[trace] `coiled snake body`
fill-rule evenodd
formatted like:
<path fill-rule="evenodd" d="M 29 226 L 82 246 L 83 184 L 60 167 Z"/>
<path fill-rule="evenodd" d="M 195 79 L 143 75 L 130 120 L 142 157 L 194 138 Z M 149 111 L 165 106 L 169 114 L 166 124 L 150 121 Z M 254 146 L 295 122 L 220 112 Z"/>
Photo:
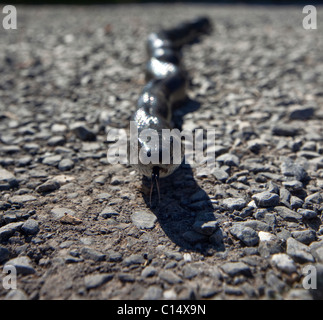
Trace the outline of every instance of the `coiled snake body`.
<path fill-rule="evenodd" d="M 156 182 L 157 190 L 159 195 L 159 177 L 165 177 L 171 174 L 179 167 L 180 163 L 176 163 L 172 162 L 173 148 L 172 144 L 163 142 L 162 129 L 173 129 L 172 117 L 174 109 L 180 106 L 186 99 L 187 77 L 181 61 L 181 50 L 184 45 L 194 43 L 198 37 L 211 31 L 211 24 L 207 17 L 203 17 L 191 21 L 182 23 L 173 28 L 150 34 L 147 41 L 147 51 L 149 59 L 146 65 L 146 76 L 147 84 L 143 89 L 137 103 L 137 108 L 132 118 L 138 131 L 138 136 L 144 129 L 154 129 L 158 136 L 156 144 L 149 143 L 149 140 L 138 138 L 138 145 L 130 145 L 131 149 L 135 147 L 137 151 L 150 157 L 156 152 L 159 160 L 158 163 L 144 163 L 139 159 L 138 163 L 133 165 L 140 173 L 151 179 L 150 202 L 154 183 Z M 170 163 L 162 163 L 162 153 L 167 151 L 170 155 Z"/>

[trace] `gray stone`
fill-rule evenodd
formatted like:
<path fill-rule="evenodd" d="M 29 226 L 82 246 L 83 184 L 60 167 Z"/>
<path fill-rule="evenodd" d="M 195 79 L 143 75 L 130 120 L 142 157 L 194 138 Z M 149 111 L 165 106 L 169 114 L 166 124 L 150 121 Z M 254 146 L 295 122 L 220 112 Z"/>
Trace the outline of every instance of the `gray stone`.
<path fill-rule="evenodd" d="M 277 226 L 277 222 L 276 215 L 273 213 L 265 213 L 264 217 L 260 219 L 262 221 L 272 228 L 275 228 Z"/>
<path fill-rule="evenodd" d="M 313 210 L 305 209 L 301 209 L 301 208 L 296 211 L 302 215 L 304 219 L 313 219 L 317 217 L 317 213 Z"/>
<path fill-rule="evenodd" d="M 48 173 L 44 170 L 42 170 L 35 168 L 36 169 L 32 169 L 29 171 L 29 175 L 33 178 L 46 178 L 48 177 Z"/>
<path fill-rule="evenodd" d="M 279 194 L 280 192 L 279 186 L 275 183 L 271 181 L 269 181 L 266 186 L 267 191 L 271 193 Z"/>
<path fill-rule="evenodd" d="M 65 158 L 67 159 L 63 159 L 59 162 L 58 167 L 58 169 L 62 171 L 67 171 L 72 169 L 73 167 L 74 169 L 74 162 L 70 159 Z"/>
<path fill-rule="evenodd" d="M 218 222 L 216 221 L 209 221 L 205 222 L 200 220 L 197 220 L 193 225 L 193 229 L 197 232 L 206 235 L 212 235 L 218 227 Z"/>
<path fill-rule="evenodd" d="M 221 269 L 227 274 L 232 277 L 243 275 L 249 277 L 251 276 L 251 271 L 249 266 L 242 262 L 227 262 L 220 266 Z"/>
<path fill-rule="evenodd" d="M 286 207 L 290 207 L 290 201 L 291 195 L 289 191 L 285 188 L 281 188 L 280 191 L 280 203 L 286 206 Z"/>
<path fill-rule="evenodd" d="M 68 208 L 60 207 L 54 207 L 50 212 L 51 216 L 55 219 L 57 220 L 61 218 L 66 214 L 73 216 L 75 215 L 75 212 L 72 210 Z"/>
<path fill-rule="evenodd" d="M 51 155 L 53 156 L 48 156 L 43 159 L 42 162 L 43 164 L 51 166 L 57 166 L 62 159 L 62 155 Z"/>
<path fill-rule="evenodd" d="M 29 153 L 33 155 L 37 154 L 40 148 L 39 144 L 33 143 L 27 143 L 23 146 L 24 150 L 25 150 Z"/>
<path fill-rule="evenodd" d="M 274 289 L 275 292 L 281 293 L 285 290 L 286 286 L 285 282 L 277 277 L 273 270 L 269 270 L 266 274 L 266 282 L 269 287 Z"/>
<path fill-rule="evenodd" d="M 12 145 L 9 145 L 5 146 L 1 146 L 0 151 L 0 153 L 4 153 L 9 154 L 19 153 L 21 150 L 19 146 Z"/>
<path fill-rule="evenodd" d="M 317 192 L 315 193 L 310 195 L 305 198 L 305 205 L 322 204 L 323 202 L 323 197 L 321 192 Z"/>
<path fill-rule="evenodd" d="M 87 247 L 83 247 L 81 251 L 81 254 L 83 258 L 88 260 L 92 260 L 96 262 L 97 262 L 105 260 L 106 255 L 92 248 Z"/>
<path fill-rule="evenodd" d="M 17 212 L 19 217 L 19 211 L 12 210 L 8 210 L 3 214 L 2 219 L 4 220 L 5 224 L 11 223 L 13 222 L 17 222 Z"/>
<path fill-rule="evenodd" d="M 49 179 L 51 180 L 48 180 L 44 183 L 40 185 L 36 188 L 36 192 L 41 193 L 45 193 L 54 191 L 60 188 L 60 183 L 57 181 L 53 179 Z"/>
<path fill-rule="evenodd" d="M 131 216 L 132 223 L 138 228 L 141 229 L 153 229 L 157 220 L 157 218 L 154 214 L 149 211 L 138 211 L 134 213 Z"/>
<path fill-rule="evenodd" d="M 84 259 L 77 256 L 68 255 L 67 254 L 64 258 L 65 263 L 67 264 L 76 263 L 84 261 Z"/>
<path fill-rule="evenodd" d="M 160 288 L 156 286 L 150 286 L 146 291 L 143 296 L 142 299 L 145 300 L 160 300 L 162 297 L 163 290 Z"/>
<path fill-rule="evenodd" d="M 274 126 L 272 129 L 272 133 L 273 135 L 282 136 L 295 136 L 299 134 L 299 127 L 297 126 L 292 125 L 284 123 L 279 123 L 275 125 Z"/>
<path fill-rule="evenodd" d="M 106 183 L 107 177 L 108 176 L 102 175 L 101 175 L 97 177 L 93 180 L 93 184 L 94 183 L 101 185 L 104 185 Z"/>
<path fill-rule="evenodd" d="M 37 200 L 37 198 L 35 196 L 26 194 L 24 195 L 16 195 L 9 198 L 9 202 L 17 204 L 21 204 L 23 205 L 24 203 Z"/>
<path fill-rule="evenodd" d="M 26 222 L 25 221 L 21 227 L 21 230 L 24 234 L 29 235 L 34 235 L 38 233 L 39 231 L 39 225 L 38 221 L 37 221 L 33 219 L 28 219 Z"/>
<path fill-rule="evenodd" d="M 95 141 L 96 139 L 96 134 L 91 130 L 83 123 L 79 122 L 72 124 L 70 129 L 71 129 L 78 138 L 83 141 Z"/>
<path fill-rule="evenodd" d="M 292 181 L 287 181 L 283 182 L 283 184 L 285 187 L 286 188 L 293 191 L 298 191 L 302 189 L 303 187 L 303 183 L 297 180 L 290 180 Z"/>
<path fill-rule="evenodd" d="M 292 257 L 296 262 L 303 263 L 309 263 L 314 262 L 314 259 L 310 251 L 310 248 L 302 243 L 291 237 L 287 239 L 287 247 L 286 251 L 288 255 Z"/>
<path fill-rule="evenodd" d="M 8 240 L 15 232 L 20 230 L 22 225 L 23 225 L 23 222 L 12 222 L 0 228 L 0 242 L 3 242 Z"/>
<path fill-rule="evenodd" d="M 6 294 L 5 299 L 6 300 L 16 300 L 14 301 L 23 300 L 29 300 L 27 294 L 23 291 L 17 288 L 18 289 L 11 290 Z"/>
<path fill-rule="evenodd" d="M 311 118 L 314 114 L 314 108 L 312 107 L 296 107 L 291 110 L 289 114 L 289 119 L 292 120 L 307 120 Z"/>
<path fill-rule="evenodd" d="M 142 270 L 141 276 L 145 278 L 154 276 L 154 274 L 155 276 L 157 272 L 156 268 L 155 268 L 151 266 L 148 266 Z"/>
<path fill-rule="evenodd" d="M 224 292 L 226 295 L 241 296 L 245 293 L 243 291 L 240 287 L 229 285 L 225 285 L 224 290 Z"/>
<path fill-rule="evenodd" d="M 242 218 L 246 218 L 250 216 L 252 216 L 253 210 L 254 212 L 254 208 L 250 206 L 248 206 L 243 209 L 242 210 L 239 214 L 240 217 Z"/>
<path fill-rule="evenodd" d="M 267 258 L 274 254 L 275 254 L 279 253 L 283 251 L 282 241 L 275 236 L 269 233 L 260 231 L 258 235 L 260 239 L 260 242 L 258 247 L 258 251 L 261 256 L 265 258 Z"/>
<path fill-rule="evenodd" d="M 226 209 L 230 211 L 238 210 L 242 210 L 246 205 L 247 204 L 245 200 L 242 198 L 227 198 L 223 200 L 223 203 Z"/>
<path fill-rule="evenodd" d="M 7 248 L 0 245 L 0 263 L 1 263 L 5 261 L 9 258 L 10 252 Z"/>
<path fill-rule="evenodd" d="M 314 241 L 316 240 L 316 234 L 314 230 L 304 230 L 300 231 L 294 231 L 291 233 L 293 238 L 294 238 L 298 241 L 306 245 L 308 245 Z"/>
<path fill-rule="evenodd" d="M 0 191 L 3 190 L 8 190 L 12 188 L 18 187 L 18 182 L 14 175 L 12 173 L 5 169 L 1 169 L 0 167 Z"/>
<path fill-rule="evenodd" d="M 258 193 L 253 195 L 252 198 L 255 202 L 258 207 L 271 207 L 275 206 L 279 204 L 279 197 L 277 194 L 268 192 L 269 191 L 263 191 L 265 192 Z"/>
<path fill-rule="evenodd" d="M 312 254 L 318 262 L 323 262 L 323 242 L 322 240 L 318 242 L 315 242 L 311 243 L 310 248 Z"/>
<path fill-rule="evenodd" d="M 16 268 L 17 274 L 27 275 L 29 274 L 33 274 L 35 273 L 35 269 L 31 266 L 31 261 L 29 257 L 27 256 L 19 256 L 21 257 L 14 258 L 10 260 L 5 263 L 5 267 L 8 266 L 13 266 Z"/>
<path fill-rule="evenodd" d="M 222 231 L 221 228 L 219 228 L 210 236 L 209 241 L 219 249 L 224 249 L 223 242 L 224 236 Z"/>
<path fill-rule="evenodd" d="M 141 254 L 132 254 L 132 255 L 128 257 L 123 260 L 123 264 L 127 266 L 136 265 L 144 264 L 145 262 L 145 260 Z"/>
<path fill-rule="evenodd" d="M 24 156 L 16 160 L 16 163 L 17 167 L 24 167 L 29 165 L 30 164 L 31 164 L 33 158 L 30 156 Z"/>
<path fill-rule="evenodd" d="M 182 235 L 185 240 L 191 244 L 195 244 L 208 241 L 208 237 L 204 234 L 202 234 L 198 232 L 192 231 L 194 230 L 191 230 L 184 232 Z"/>
<path fill-rule="evenodd" d="M 190 199 L 192 203 L 195 202 L 208 199 L 208 197 L 205 191 L 201 189 L 200 190 L 190 196 Z"/>
<path fill-rule="evenodd" d="M 106 219 L 114 216 L 118 216 L 119 214 L 119 213 L 115 211 L 117 210 L 113 210 L 113 208 L 109 205 L 107 206 L 100 212 L 99 216 L 102 217 Z"/>
<path fill-rule="evenodd" d="M 107 260 L 110 262 L 120 262 L 122 259 L 122 255 L 121 253 L 116 251 L 110 250 L 109 252 L 108 250 L 107 256 Z"/>
<path fill-rule="evenodd" d="M 312 159 L 319 158 L 320 156 L 320 154 L 316 152 L 313 151 L 303 150 L 304 151 L 300 151 L 297 153 L 298 157 L 302 157 L 308 159 Z"/>
<path fill-rule="evenodd" d="M 167 263 L 164 267 L 164 269 L 171 269 L 176 267 L 177 266 L 177 262 L 173 261 L 171 261 Z"/>
<path fill-rule="evenodd" d="M 312 151 L 316 151 L 316 142 L 314 141 L 306 141 L 303 145 L 301 149 L 303 150 Z"/>
<path fill-rule="evenodd" d="M 226 153 L 217 157 L 216 160 L 217 161 L 224 164 L 224 165 L 233 166 L 239 166 L 240 160 L 239 162 L 239 158 L 235 155 L 230 153 Z"/>
<path fill-rule="evenodd" d="M 173 285 L 174 284 L 182 283 L 182 279 L 172 271 L 168 270 L 162 270 L 159 274 L 159 278 L 165 281 L 169 284 Z"/>
<path fill-rule="evenodd" d="M 279 214 L 280 217 L 286 221 L 298 222 L 302 220 L 302 218 L 303 218 L 301 214 L 285 207 L 281 206 L 277 206 L 273 209 Z"/>
<path fill-rule="evenodd" d="M 4 211 L 10 208 L 11 207 L 10 203 L 4 201 L 0 201 L 0 210 L 3 210 Z"/>
<path fill-rule="evenodd" d="M 128 283 L 127 282 L 131 283 L 135 282 L 136 278 L 135 278 L 134 274 L 124 273 L 119 273 L 118 276 L 119 280 L 124 283 Z"/>
<path fill-rule="evenodd" d="M 262 221 L 254 220 L 246 220 L 248 221 L 240 222 L 238 223 L 246 227 L 249 227 L 255 230 L 256 231 L 263 231 L 267 232 L 271 231 L 271 226 L 266 223 Z"/>
<path fill-rule="evenodd" d="M 244 225 L 240 223 L 235 223 L 229 230 L 232 235 L 243 242 L 246 246 L 254 246 L 258 244 L 259 240 L 259 238 L 257 232 L 251 228 Z"/>
<path fill-rule="evenodd" d="M 60 146 L 65 144 L 66 140 L 64 136 L 53 136 L 48 140 L 47 144 L 50 146 Z"/>
<path fill-rule="evenodd" d="M 291 196 L 290 201 L 290 205 L 292 209 L 297 209 L 301 207 L 302 207 L 302 206 L 304 202 L 303 200 L 295 196 Z"/>
<path fill-rule="evenodd" d="M 183 268 L 182 270 L 183 274 L 183 278 L 188 279 L 192 279 L 197 276 L 199 272 L 198 269 L 189 264 L 186 264 Z"/>
<path fill-rule="evenodd" d="M 282 174 L 288 177 L 292 177 L 299 181 L 305 181 L 308 179 L 308 175 L 305 169 L 299 164 L 295 163 L 292 159 L 288 158 L 283 158 L 283 161 L 280 167 Z"/>
<path fill-rule="evenodd" d="M 309 300 L 313 300 L 313 298 L 309 290 L 305 289 L 293 289 L 289 291 L 286 297 L 287 300 L 303 300 L 301 301 Z"/>
<path fill-rule="evenodd" d="M 227 172 L 220 168 L 215 168 L 212 170 L 212 174 L 216 177 L 215 178 L 218 180 L 222 182 L 224 182 L 229 178 L 229 174 Z"/>
<path fill-rule="evenodd" d="M 264 141 L 260 139 L 255 139 L 253 140 L 249 140 L 248 143 L 248 149 L 253 152 L 253 153 L 258 154 L 262 147 L 263 147 L 267 145 L 266 141 Z"/>
<path fill-rule="evenodd" d="M 96 199 L 104 200 L 104 201 L 109 199 L 110 197 L 111 199 L 111 195 L 110 193 L 102 192 L 104 193 L 99 193 L 96 197 L 98 198 Z M 111 208 L 110 210 L 112 210 Z"/>
<path fill-rule="evenodd" d="M 112 279 L 113 278 L 113 274 L 109 273 L 99 273 L 101 274 L 87 275 L 84 278 L 84 283 L 87 290 L 93 289 L 98 287 L 106 283 Z"/>
<path fill-rule="evenodd" d="M 169 259 L 173 259 L 177 261 L 181 261 L 183 259 L 183 255 L 179 252 L 173 251 L 165 251 L 164 253 Z"/>
<path fill-rule="evenodd" d="M 269 175 L 270 173 L 266 171 L 270 171 L 270 170 L 267 166 L 257 162 L 249 161 L 245 160 L 243 163 L 242 168 L 249 171 L 250 172 L 257 173 L 261 172 L 261 176 L 265 176 L 265 182 L 266 180 L 266 176 L 263 174 L 267 172 Z M 279 180 L 274 177 L 270 177 L 274 180 Z M 279 178 L 278 174 L 277 177 L 278 178 Z M 273 175 L 272 173 L 271 175 Z"/>

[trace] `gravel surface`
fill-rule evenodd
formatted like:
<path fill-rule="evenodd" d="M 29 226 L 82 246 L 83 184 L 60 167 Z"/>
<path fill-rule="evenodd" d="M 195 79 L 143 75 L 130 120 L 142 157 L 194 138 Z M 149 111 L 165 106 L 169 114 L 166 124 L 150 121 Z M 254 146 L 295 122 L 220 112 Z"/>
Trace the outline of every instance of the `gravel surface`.
<path fill-rule="evenodd" d="M 17 7 L 18 30 L 0 30 L 0 193 L 0 268 L 13 264 L 17 271 L 17 290 L 7 290 L 1 285 L 6 274 L 0 271 L 0 299 L 322 299 L 323 249 L 322 201 L 323 197 L 323 39 L 320 30 L 304 30 L 302 26 L 302 7 L 252 7 L 185 5 L 132 5 L 127 6 L 55 7 Z M 145 40 L 149 32 L 207 13 L 214 24 L 214 32 L 200 43 L 184 49 L 184 62 L 191 78 L 189 96 L 199 109 L 183 115 L 183 129 L 216 129 L 216 145 L 211 147 L 216 156 L 216 166 L 211 172 L 185 164 L 171 176 L 160 181 L 162 204 L 150 209 L 145 183 L 130 166 L 108 163 L 106 156 L 110 144 L 106 139 L 109 128 L 127 128 L 139 94 L 144 84 Z M 315 266 L 318 289 L 304 290 L 303 280 L 308 266 Z"/>

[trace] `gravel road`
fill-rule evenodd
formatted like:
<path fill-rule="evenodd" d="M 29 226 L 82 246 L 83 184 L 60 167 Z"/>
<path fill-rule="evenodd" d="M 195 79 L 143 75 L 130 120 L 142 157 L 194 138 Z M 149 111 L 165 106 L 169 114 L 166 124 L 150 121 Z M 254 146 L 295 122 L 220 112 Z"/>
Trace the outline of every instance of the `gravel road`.
<path fill-rule="evenodd" d="M 323 299 L 323 125 L 323 39 L 321 30 L 304 30 L 302 7 L 187 5 L 173 5 L 148 5 L 71 7 L 67 6 L 17 7 L 17 31 L 0 28 L 0 269 L 0 299 Z M 184 63 L 190 77 L 191 112 L 183 112 L 183 129 L 215 129 L 216 144 L 208 146 L 217 159 L 211 172 L 185 164 L 171 176 L 161 181 L 161 205 L 149 209 L 146 184 L 129 165 L 108 163 L 106 155 L 111 142 L 106 139 L 110 128 L 127 129 L 141 89 L 144 85 L 145 39 L 150 32 L 206 13 L 212 21 L 215 31 L 200 42 L 184 49 Z M 17 273 L 17 289 L 5 289 L 7 265 L 15 266 Z M 318 28 L 322 28 L 322 11 L 318 10 Z"/>

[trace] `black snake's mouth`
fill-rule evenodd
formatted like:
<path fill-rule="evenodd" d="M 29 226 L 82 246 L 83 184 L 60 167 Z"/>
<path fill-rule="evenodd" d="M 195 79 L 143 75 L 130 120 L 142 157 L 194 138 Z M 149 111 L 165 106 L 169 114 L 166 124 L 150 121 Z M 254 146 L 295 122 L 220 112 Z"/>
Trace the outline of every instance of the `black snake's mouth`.
<path fill-rule="evenodd" d="M 152 179 L 159 179 L 159 173 L 161 168 L 158 166 L 154 166 L 152 172 Z"/>

